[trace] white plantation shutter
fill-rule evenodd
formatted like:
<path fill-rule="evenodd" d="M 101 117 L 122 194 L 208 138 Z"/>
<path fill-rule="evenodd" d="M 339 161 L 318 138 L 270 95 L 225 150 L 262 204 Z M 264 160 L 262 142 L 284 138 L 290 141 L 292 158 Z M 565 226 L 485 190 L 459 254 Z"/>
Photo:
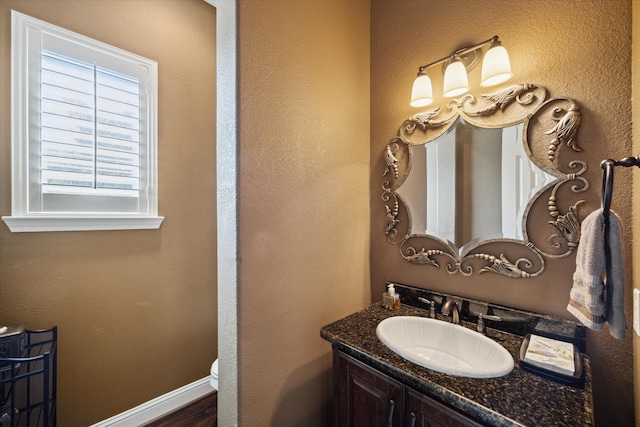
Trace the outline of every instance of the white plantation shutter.
<path fill-rule="evenodd" d="M 157 63 L 12 11 L 12 75 L 14 120 L 13 159 L 12 217 L 3 217 L 11 229 L 11 223 L 29 217 L 52 219 L 72 218 L 74 223 L 82 223 L 82 217 L 92 217 L 92 225 L 70 227 L 76 229 L 158 228 L 162 218 L 157 215 L 156 107 L 157 99 Z M 102 228 L 96 223 L 95 218 L 107 219 L 108 225 Z M 126 219 L 125 225 L 115 225 L 113 219 Z M 151 222 L 139 222 L 139 218 L 153 218 Z M 16 231 L 41 231 L 29 229 Z M 65 229 L 58 226 L 50 229 Z"/>
<path fill-rule="evenodd" d="M 42 57 L 41 124 L 41 145 L 42 192 L 49 194 L 69 194 L 138 197 L 140 186 L 140 88 L 137 79 L 117 74 L 88 63 L 83 63 L 57 55 L 53 52 L 43 51 Z"/>

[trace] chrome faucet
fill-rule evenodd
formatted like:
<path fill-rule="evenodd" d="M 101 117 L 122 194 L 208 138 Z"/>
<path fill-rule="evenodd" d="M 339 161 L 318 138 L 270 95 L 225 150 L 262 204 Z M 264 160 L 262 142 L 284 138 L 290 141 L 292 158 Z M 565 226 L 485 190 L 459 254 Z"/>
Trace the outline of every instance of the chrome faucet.
<path fill-rule="evenodd" d="M 441 312 L 444 315 L 449 315 L 451 312 L 452 323 L 456 324 L 460 324 L 459 307 L 456 301 L 449 299 L 442 305 Z"/>

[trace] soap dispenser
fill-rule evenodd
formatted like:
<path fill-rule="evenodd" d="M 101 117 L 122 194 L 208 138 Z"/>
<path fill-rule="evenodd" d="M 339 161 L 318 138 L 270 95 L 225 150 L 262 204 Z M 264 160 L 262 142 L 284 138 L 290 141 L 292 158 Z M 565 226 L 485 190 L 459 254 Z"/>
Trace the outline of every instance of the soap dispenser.
<path fill-rule="evenodd" d="M 395 291 L 394 284 L 389 284 L 387 292 L 384 292 L 382 298 L 382 304 L 384 308 L 391 310 L 396 310 L 400 309 L 400 296 Z"/>

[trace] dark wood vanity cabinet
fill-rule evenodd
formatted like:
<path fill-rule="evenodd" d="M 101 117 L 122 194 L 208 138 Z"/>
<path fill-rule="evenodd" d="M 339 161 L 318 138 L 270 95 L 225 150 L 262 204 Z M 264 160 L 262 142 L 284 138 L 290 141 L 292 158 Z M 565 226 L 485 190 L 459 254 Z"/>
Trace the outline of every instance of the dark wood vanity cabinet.
<path fill-rule="evenodd" d="M 408 387 L 394 379 L 339 351 L 334 349 L 334 427 L 436 427 L 481 426 L 481 425 L 439 402 Z"/>
<path fill-rule="evenodd" d="M 483 425 L 472 420 L 439 402 L 407 387 L 406 389 L 406 410 L 405 427 L 462 427 L 479 426 Z"/>
<path fill-rule="evenodd" d="M 405 389 L 405 385 L 383 374 L 378 372 L 345 354 L 334 350 L 334 427 L 378 427 L 399 426 L 403 424 Z"/>

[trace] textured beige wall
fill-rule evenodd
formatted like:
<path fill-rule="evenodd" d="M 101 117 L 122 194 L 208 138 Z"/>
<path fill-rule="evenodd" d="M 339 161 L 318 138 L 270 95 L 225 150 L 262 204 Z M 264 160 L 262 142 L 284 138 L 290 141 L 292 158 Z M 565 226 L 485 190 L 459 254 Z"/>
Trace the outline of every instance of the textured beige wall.
<path fill-rule="evenodd" d="M 555 0 L 515 0 L 511 1 L 467 0 L 444 1 L 436 0 L 372 0 L 371 43 L 372 128 L 371 169 L 371 272 L 373 301 L 383 290 L 385 281 L 392 280 L 570 318 L 565 309 L 575 267 L 575 256 L 548 261 L 545 273 L 535 278 L 515 280 L 488 273 L 467 278 L 427 266 L 415 266 L 402 259 L 397 247 L 387 243 L 383 234 L 384 204 L 380 198 L 384 167 L 382 152 L 404 119 L 417 112 L 408 106 L 412 82 L 419 66 L 447 55 L 460 48 L 498 35 L 510 54 L 515 82 L 543 84 L 553 97 L 570 96 L 580 104 L 583 115 L 578 144 L 585 150 L 576 157 L 588 163 L 587 177 L 591 183 L 582 217 L 599 206 L 601 170 L 598 165 L 602 159 L 624 157 L 631 154 L 631 1 L 624 0 L 564 2 Z M 593 363 L 596 418 L 604 425 L 631 425 L 634 418 L 633 401 L 632 340 L 630 329 L 625 340 L 616 341 L 606 332 L 588 334 L 588 351 Z M 626 304 L 627 320 L 631 323 L 631 170 L 616 170 L 616 183 L 612 208 L 621 214 L 626 232 L 627 265 Z"/>
<path fill-rule="evenodd" d="M 640 289 L 640 268 L 637 268 L 640 264 L 640 170 L 636 169 L 633 175 L 633 204 L 632 208 L 633 216 L 632 226 L 633 250 L 633 272 L 633 288 Z M 633 32 L 632 75 L 636 76 L 640 75 L 640 2 L 633 2 Z M 640 413 L 640 339 L 637 334 L 633 333 L 634 374 L 635 407 L 636 413 Z M 640 84 L 632 84 L 633 93 L 632 104 L 633 117 L 639 117 L 640 111 Z M 632 155 L 640 156 L 640 126 L 636 120 L 633 124 L 633 146 Z M 636 420 L 636 425 L 640 426 L 640 416 Z M 628 320 L 632 323 L 632 317 Z"/>
<path fill-rule="evenodd" d="M 215 173 L 215 9 L 201 0 L 128 1 L 36 0 L 1 0 L 0 5 L 0 215 L 10 215 L 10 8 L 131 51 L 159 62 L 159 211 L 166 219 L 158 231 L 135 231 L 32 233 L 10 233 L 4 224 L 0 224 L 0 324 L 26 322 L 31 329 L 59 325 L 59 426 L 82 426 L 107 418 L 207 375 L 217 350 L 217 322 Z"/>
<path fill-rule="evenodd" d="M 243 1 L 239 2 L 240 131 L 239 222 L 239 338 L 238 349 L 240 420 L 242 426 L 330 426 L 331 364 L 330 345 L 319 337 L 320 327 L 366 306 L 369 301 L 369 72 L 369 1 Z"/>

